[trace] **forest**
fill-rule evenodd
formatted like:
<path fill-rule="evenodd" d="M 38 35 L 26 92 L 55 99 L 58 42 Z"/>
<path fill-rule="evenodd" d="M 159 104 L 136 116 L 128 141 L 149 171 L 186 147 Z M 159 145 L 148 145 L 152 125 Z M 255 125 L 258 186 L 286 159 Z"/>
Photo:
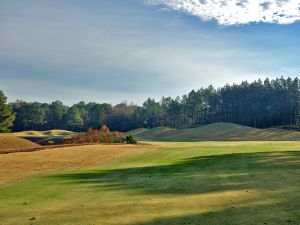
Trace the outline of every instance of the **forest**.
<path fill-rule="evenodd" d="M 6 98 L 3 93 L 1 98 L 0 105 L 5 103 L 7 107 L 0 106 L 0 114 L 5 115 L 1 111 L 5 110 L 6 114 L 10 111 L 9 122 L 4 123 L 5 118 L 0 118 L 5 126 L 12 131 L 35 130 L 66 129 L 73 131 L 85 131 L 89 128 L 99 128 L 104 124 L 114 131 L 126 131 L 141 127 L 150 128 L 160 126 L 179 127 L 189 127 L 218 122 L 230 122 L 260 128 L 264 128 L 276 126 L 291 128 L 298 128 L 300 125 L 300 88 L 300 83 L 298 78 L 284 78 L 283 77 L 270 80 L 268 78 L 263 81 L 259 80 L 252 82 L 245 81 L 239 84 L 226 85 L 217 89 L 212 86 L 191 91 L 187 94 L 177 98 L 164 97 L 159 101 L 149 98 L 144 102 L 142 106 L 123 102 L 114 106 L 108 103 L 80 102 L 71 106 L 66 106 L 60 101 L 55 101 L 51 103 L 27 102 L 21 100 L 11 103 L 6 104 Z"/>

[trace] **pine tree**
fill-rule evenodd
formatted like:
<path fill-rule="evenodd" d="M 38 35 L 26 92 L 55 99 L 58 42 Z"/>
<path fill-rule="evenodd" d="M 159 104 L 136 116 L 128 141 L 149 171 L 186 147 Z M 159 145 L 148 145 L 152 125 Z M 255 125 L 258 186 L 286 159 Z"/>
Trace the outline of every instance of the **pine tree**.
<path fill-rule="evenodd" d="M 66 124 L 68 129 L 75 131 L 81 131 L 81 130 L 83 126 L 83 119 L 81 114 L 80 111 L 76 105 L 74 105 L 67 111 L 66 118 Z"/>
<path fill-rule="evenodd" d="M 7 99 L 3 92 L 1 90 L 0 92 L 0 133 L 7 132 L 9 132 L 11 127 L 13 126 L 13 122 L 15 118 L 15 116 L 12 111 L 12 107 L 11 106 L 7 104 Z"/>

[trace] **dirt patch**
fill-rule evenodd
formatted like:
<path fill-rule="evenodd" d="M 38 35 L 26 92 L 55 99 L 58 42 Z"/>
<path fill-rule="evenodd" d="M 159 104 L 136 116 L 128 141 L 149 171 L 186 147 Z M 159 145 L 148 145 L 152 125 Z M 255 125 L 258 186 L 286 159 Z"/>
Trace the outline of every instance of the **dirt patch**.
<path fill-rule="evenodd" d="M 159 146 L 154 144 L 148 145 L 143 144 L 139 145 L 95 145 L 77 146 L 64 148 L 44 149 L 43 151 L 25 152 L 6 154 L 0 154 L 0 184 L 15 180 L 16 179 L 42 172 L 70 169 L 80 168 L 98 165 L 109 161 L 115 159 L 140 152 L 146 151 L 157 148 Z"/>

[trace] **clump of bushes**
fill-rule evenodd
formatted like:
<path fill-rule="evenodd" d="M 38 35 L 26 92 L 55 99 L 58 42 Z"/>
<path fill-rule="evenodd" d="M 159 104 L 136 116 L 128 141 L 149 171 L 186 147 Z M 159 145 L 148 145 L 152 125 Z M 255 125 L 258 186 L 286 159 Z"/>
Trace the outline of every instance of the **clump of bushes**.
<path fill-rule="evenodd" d="M 137 140 L 131 135 L 127 136 L 126 135 L 125 140 L 124 138 L 125 143 L 130 144 L 137 144 Z"/>
<path fill-rule="evenodd" d="M 107 126 L 103 125 L 100 129 L 101 130 L 91 128 L 85 133 L 80 133 L 72 137 L 72 139 L 68 140 L 67 143 L 70 144 L 76 144 L 97 143 L 104 143 L 108 144 L 113 143 L 122 143 L 133 144 L 137 144 L 137 142 L 131 135 L 124 137 L 123 133 L 121 132 L 115 131 L 117 132 L 111 132 Z"/>

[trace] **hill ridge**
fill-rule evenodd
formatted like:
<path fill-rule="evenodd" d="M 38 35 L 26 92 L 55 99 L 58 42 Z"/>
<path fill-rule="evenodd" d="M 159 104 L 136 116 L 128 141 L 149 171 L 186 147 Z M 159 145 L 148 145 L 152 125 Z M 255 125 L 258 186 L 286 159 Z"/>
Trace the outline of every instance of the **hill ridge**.
<path fill-rule="evenodd" d="M 0 153 L 3 151 L 15 150 L 28 149 L 40 147 L 41 146 L 31 141 L 18 137 L 10 135 L 2 134 L 0 134 Z"/>
<path fill-rule="evenodd" d="M 174 141 L 257 141 L 285 141 L 300 140 L 300 132 L 296 131 L 287 130 L 278 128 L 267 128 L 265 129 L 255 128 L 238 124 L 231 123 L 226 122 L 214 123 L 191 128 L 180 128 L 158 127 L 149 129 L 145 128 L 141 128 L 127 132 L 140 140 L 151 140 Z"/>

